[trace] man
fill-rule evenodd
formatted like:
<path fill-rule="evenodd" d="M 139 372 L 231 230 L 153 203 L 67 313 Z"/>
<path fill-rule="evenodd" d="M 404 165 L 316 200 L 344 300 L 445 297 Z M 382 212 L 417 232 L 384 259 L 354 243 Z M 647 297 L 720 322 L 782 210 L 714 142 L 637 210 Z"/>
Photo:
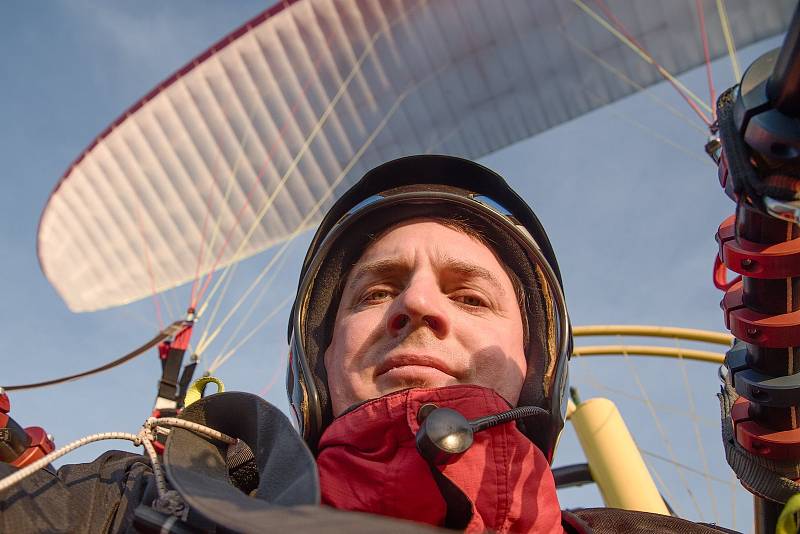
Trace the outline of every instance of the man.
<path fill-rule="evenodd" d="M 567 364 L 572 342 L 557 264 L 545 232 L 528 206 L 495 173 L 473 162 L 448 156 L 415 156 L 392 161 L 371 171 L 336 202 L 321 223 L 305 259 L 289 326 L 290 353 L 287 386 L 300 437 L 279 411 L 252 394 L 232 393 L 213 394 L 187 407 L 181 417 L 240 439 L 233 447 L 174 427 L 161 460 L 171 491 L 159 487 L 146 457 L 111 451 L 90 464 L 63 467 L 57 474 L 43 470 L 4 493 L 0 531 L 183 531 L 402 532 L 420 532 L 442 527 L 477 532 L 720 532 L 712 528 L 650 514 L 592 511 L 561 515 L 549 466 L 564 421 Z M 12 471 L 7 465 L 0 465 L 0 476 Z"/>
<path fill-rule="evenodd" d="M 529 208 L 498 175 L 468 160 L 443 156 L 415 156 L 389 162 L 371 171 L 333 206 L 319 228 L 305 262 L 292 322 L 292 355 L 289 384 L 291 398 L 305 440 L 318 451 L 323 501 L 338 508 L 369 512 L 476 531 L 555 531 L 562 520 L 548 463 L 564 421 L 566 361 L 570 351 L 569 327 L 554 256 L 542 227 Z M 427 403 L 455 409 L 471 419 L 501 413 L 515 406 L 538 406 L 537 416 L 477 433 L 473 447 L 440 466 L 432 466 L 414 449 L 420 423 L 419 408 Z M 454 500 L 469 506 L 458 517 Z M 516 459 L 512 470 L 505 465 L 511 457 Z M 492 483 L 502 489 L 484 491 Z M 442 496 L 442 485 L 452 489 Z"/>

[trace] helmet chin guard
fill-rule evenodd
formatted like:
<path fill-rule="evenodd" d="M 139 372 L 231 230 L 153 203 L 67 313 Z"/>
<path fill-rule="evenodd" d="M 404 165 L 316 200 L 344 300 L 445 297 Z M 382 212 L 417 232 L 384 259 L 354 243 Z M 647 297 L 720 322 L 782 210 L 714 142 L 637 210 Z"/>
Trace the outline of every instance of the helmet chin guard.
<path fill-rule="evenodd" d="M 299 430 L 313 451 L 323 431 L 333 419 L 328 392 L 324 355 L 331 338 L 343 281 L 350 267 L 358 260 L 373 236 L 404 220 L 447 213 L 464 220 L 486 237 L 497 257 L 521 279 L 525 292 L 525 309 L 521 310 L 528 318 L 527 371 L 517 406 L 538 406 L 550 412 L 549 425 L 543 425 L 541 418 L 520 421 L 520 429 L 552 460 L 556 442 L 564 424 L 567 402 L 567 365 L 572 348 L 571 331 L 557 263 L 546 233 L 528 205 L 494 172 L 472 161 L 444 155 L 419 155 L 393 160 L 372 170 L 338 199 L 320 224 L 304 260 L 297 294 L 289 321 L 290 354 L 287 375 L 287 392 Z"/>

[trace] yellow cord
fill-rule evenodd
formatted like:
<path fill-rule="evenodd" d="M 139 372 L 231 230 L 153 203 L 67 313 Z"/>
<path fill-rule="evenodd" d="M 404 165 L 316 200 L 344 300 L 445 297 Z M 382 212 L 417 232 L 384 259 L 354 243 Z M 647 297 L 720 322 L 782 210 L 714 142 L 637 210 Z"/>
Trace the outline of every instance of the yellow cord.
<path fill-rule="evenodd" d="M 779 516 L 775 530 L 776 534 L 796 534 L 798 530 L 798 514 L 800 514 L 800 494 L 795 494 L 788 500 Z"/>
<path fill-rule="evenodd" d="M 732 68 L 735 82 L 741 81 L 741 73 L 736 54 L 735 47 L 729 21 L 723 0 L 716 0 L 716 3 L 722 29 Z"/>
<path fill-rule="evenodd" d="M 660 74 L 678 87 L 691 99 L 705 111 L 710 113 L 711 109 L 708 104 L 697 96 L 663 67 L 656 65 L 654 59 L 615 28 L 602 18 L 581 0 L 571 0 L 574 4 L 592 18 L 603 27 L 639 56 L 647 63 L 655 66 Z"/>
<path fill-rule="evenodd" d="M 220 393 L 224 391 L 224 383 L 219 379 L 212 376 L 204 376 L 193 382 L 187 391 L 184 401 L 184 407 L 187 407 L 199 400 L 203 397 L 206 386 L 211 383 L 217 384 L 217 393 Z"/>

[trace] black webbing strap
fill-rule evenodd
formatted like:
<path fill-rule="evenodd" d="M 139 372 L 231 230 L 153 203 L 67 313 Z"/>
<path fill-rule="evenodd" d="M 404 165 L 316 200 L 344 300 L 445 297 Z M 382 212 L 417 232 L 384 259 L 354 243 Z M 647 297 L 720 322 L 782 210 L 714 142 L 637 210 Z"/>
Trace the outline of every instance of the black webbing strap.
<path fill-rule="evenodd" d="M 96 368 L 86 371 L 63 377 L 35 383 L 6 386 L 1 387 L 7 391 L 21 390 L 38 388 L 62 383 L 75 380 L 111 369 L 128 361 L 140 355 L 165 340 L 180 332 L 184 325 L 184 321 L 178 321 L 166 327 L 153 338 L 149 341 L 136 349 L 117 359 Z"/>
<path fill-rule="evenodd" d="M 186 394 L 193 378 L 194 372 L 197 366 L 197 361 L 193 361 L 184 367 L 178 384 L 179 388 L 177 400 L 178 407 L 182 408 L 184 404 Z"/>
<path fill-rule="evenodd" d="M 187 349 L 193 324 L 190 322 L 182 322 L 182 328 L 174 336 L 171 342 L 167 342 L 161 346 L 165 349 L 161 355 L 162 359 L 162 374 L 158 386 L 158 399 L 177 403 L 179 390 L 179 377 L 183 361 L 183 357 Z"/>
<path fill-rule="evenodd" d="M 731 88 L 720 96 L 717 103 L 717 114 L 719 126 L 719 135 L 721 140 L 728 166 L 729 179 L 733 180 L 734 190 L 738 197 L 746 196 L 745 200 L 749 201 L 750 205 L 761 212 L 766 213 L 763 201 L 764 191 L 764 186 L 750 159 L 750 152 L 737 126 L 734 113 L 736 92 Z"/>
<path fill-rule="evenodd" d="M 158 388 L 158 397 L 171 400 L 176 400 L 178 391 L 178 379 L 185 350 L 177 349 L 170 347 L 164 360 L 162 360 L 162 373 Z"/>

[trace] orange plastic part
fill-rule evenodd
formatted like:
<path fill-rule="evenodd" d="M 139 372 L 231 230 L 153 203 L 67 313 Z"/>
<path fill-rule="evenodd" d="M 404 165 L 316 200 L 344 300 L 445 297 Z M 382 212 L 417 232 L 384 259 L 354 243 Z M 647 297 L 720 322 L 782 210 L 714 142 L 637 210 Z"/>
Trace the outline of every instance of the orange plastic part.
<path fill-rule="evenodd" d="M 735 216 L 730 216 L 721 223 L 715 238 L 719 244 L 719 257 L 728 269 L 748 277 L 766 279 L 776 279 L 800 276 L 800 238 L 790 240 L 775 244 L 762 244 L 735 238 Z"/>
<path fill-rule="evenodd" d="M 775 315 L 761 314 L 750 309 L 744 305 L 743 300 L 742 283 L 740 282 L 731 287 L 726 293 L 721 303 L 725 318 L 725 324 L 734 336 L 746 342 L 770 348 L 800 347 L 800 310 L 790 313 Z"/>
<path fill-rule="evenodd" d="M 30 444 L 29 448 L 13 461 L 11 465 L 19 468 L 24 467 L 44 457 L 55 449 L 55 444 L 48 436 L 44 429 L 40 427 L 28 427 L 24 429 L 30 438 Z"/>
<path fill-rule="evenodd" d="M 762 426 L 751 419 L 749 413 L 750 402 L 743 397 L 739 397 L 731 408 L 731 416 L 733 423 L 737 442 L 752 454 L 772 460 L 783 461 L 796 460 L 800 455 L 800 428 L 782 431 L 775 431 Z"/>

